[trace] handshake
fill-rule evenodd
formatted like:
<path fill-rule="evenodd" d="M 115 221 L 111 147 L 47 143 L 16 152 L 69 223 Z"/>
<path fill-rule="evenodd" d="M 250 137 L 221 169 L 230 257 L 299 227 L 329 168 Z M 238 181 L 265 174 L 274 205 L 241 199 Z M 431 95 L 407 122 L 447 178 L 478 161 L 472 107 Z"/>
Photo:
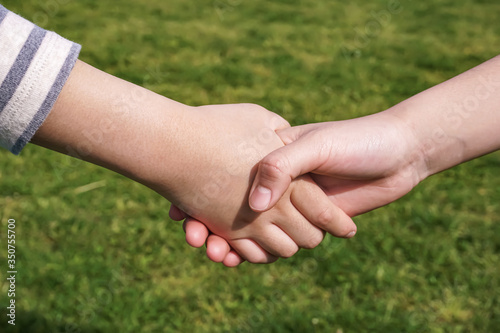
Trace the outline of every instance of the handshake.
<path fill-rule="evenodd" d="M 326 232 L 338 237 L 351 238 L 357 230 L 352 217 L 390 203 L 406 194 L 426 177 L 476 157 L 500 149 L 500 111 L 500 57 L 496 57 L 460 75 L 410 98 L 384 111 L 360 118 L 292 127 L 281 117 L 259 106 L 251 104 L 217 105 L 192 107 L 174 101 L 100 71 L 82 62 L 77 62 L 48 117 L 32 138 L 33 143 L 83 159 L 118 172 L 151 188 L 172 202 L 170 217 L 175 220 L 186 219 L 184 226 L 188 243 L 197 247 L 207 244 L 208 257 L 227 266 L 235 266 L 246 260 L 253 263 L 270 263 L 281 257 L 290 257 L 301 248 L 313 248 L 321 242 Z M 99 140 L 91 140 L 88 134 L 97 132 Z"/>
<path fill-rule="evenodd" d="M 351 217 L 388 203 L 402 196 L 418 183 L 418 157 L 405 153 L 417 151 L 417 143 L 406 139 L 407 128 L 401 121 L 382 114 L 349 121 L 314 124 L 292 127 L 282 118 L 259 106 L 250 104 L 204 106 L 186 110 L 185 114 L 195 131 L 186 134 L 190 142 L 181 152 L 196 151 L 194 155 L 189 154 L 189 160 L 177 159 L 178 165 L 184 165 L 176 177 L 175 192 L 170 195 L 161 192 L 174 203 L 170 212 L 171 219 L 178 220 L 186 218 L 185 227 L 187 242 L 196 248 L 207 242 L 207 255 L 211 260 L 235 267 L 244 260 L 255 263 L 270 263 L 281 257 L 290 257 L 301 248 L 314 248 L 322 241 L 325 231 L 339 237 L 350 238 L 357 232 Z"/>
<path fill-rule="evenodd" d="M 245 260 L 255 263 L 268 263 L 294 254 L 300 248 L 313 248 L 321 242 L 325 232 L 346 239 L 357 233 L 352 217 L 390 203 L 406 194 L 421 181 L 430 175 L 500 148 L 500 56 L 496 57 L 460 75 L 410 98 L 384 111 L 356 119 L 291 127 L 283 118 L 261 107 L 251 104 L 219 105 L 192 107 L 174 101 L 100 71 L 76 59 L 80 46 L 41 29 L 0 6 L 0 18 L 5 36 L 3 46 L 5 62 L 0 97 L 0 145 L 17 154 L 28 141 L 114 170 L 151 188 L 172 202 L 170 216 L 175 220 L 186 219 L 184 226 L 188 243 L 196 247 L 207 243 L 207 255 L 213 260 L 233 267 Z"/>

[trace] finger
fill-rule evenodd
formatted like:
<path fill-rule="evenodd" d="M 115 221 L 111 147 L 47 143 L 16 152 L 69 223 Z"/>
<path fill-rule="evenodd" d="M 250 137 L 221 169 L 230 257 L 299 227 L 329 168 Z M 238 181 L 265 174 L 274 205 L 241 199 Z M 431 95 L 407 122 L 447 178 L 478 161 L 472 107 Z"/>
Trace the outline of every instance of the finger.
<path fill-rule="evenodd" d="M 204 245 L 209 235 L 209 231 L 206 226 L 202 223 L 190 217 L 187 217 L 183 225 L 186 235 L 186 242 L 190 245 L 194 247 L 200 247 Z"/>
<path fill-rule="evenodd" d="M 172 204 L 171 204 L 170 208 L 169 213 L 170 218 L 175 221 L 179 221 L 185 219 L 188 215 L 186 214 L 176 206 Z"/>
<path fill-rule="evenodd" d="M 305 134 L 287 145 L 272 152 L 262 159 L 258 166 L 258 169 L 250 192 L 249 201 L 250 207 L 255 211 L 260 212 L 265 211 L 273 207 L 289 186 L 291 181 L 300 175 L 313 171 L 324 163 L 325 158 L 322 158 L 323 153 L 324 142 L 315 142 Z M 289 128 L 277 133 L 287 133 L 282 136 L 287 135 L 289 139 L 298 133 L 302 129 Z"/>
<path fill-rule="evenodd" d="M 317 183 L 322 185 L 331 201 L 340 208 L 348 215 L 352 217 L 356 216 L 386 205 L 400 198 L 412 190 L 412 184 L 407 183 L 407 179 L 401 178 L 397 174 L 393 176 L 385 177 L 378 179 L 365 179 L 351 180 L 315 174 L 311 174 L 311 178 Z"/>
<path fill-rule="evenodd" d="M 255 241 L 261 248 L 274 256 L 286 258 L 293 256 L 301 247 L 301 241 L 307 238 L 311 231 L 319 233 L 322 240 L 322 232 L 317 228 L 311 225 L 291 204 L 286 209 L 286 213 L 280 214 L 277 221 L 267 226 L 266 229 L 257 236 L 253 238 Z M 302 226 L 305 226 L 308 230 L 295 239 L 288 234 L 280 225 L 285 225 L 289 227 L 289 229 L 298 229 Z M 297 234 L 301 234 L 298 231 Z"/>
<path fill-rule="evenodd" d="M 272 222 L 274 227 L 287 235 L 293 246 L 284 247 L 286 244 L 283 238 L 277 238 L 273 235 L 279 235 L 279 233 L 269 228 L 265 232 L 255 239 L 263 248 L 267 250 L 267 243 L 275 252 L 268 251 L 272 253 L 278 253 L 282 257 L 289 257 L 296 253 L 301 248 L 313 248 L 320 244 L 324 237 L 324 231 L 320 229 L 310 222 L 294 205 L 290 197 L 290 193 L 286 193 L 283 199 L 274 209 L 277 213 Z M 299 191 L 304 187 L 312 185 L 304 182 L 297 183 L 297 179 L 288 192 L 297 187 Z M 272 236 L 277 239 L 270 238 Z M 288 253 L 284 251 L 290 251 Z"/>
<path fill-rule="evenodd" d="M 231 250 L 227 255 L 223 262 L 223 264 L 227 267 L 235 267 L 239 265 L 245 261 L 240 255 L 233 250 Z"/>
<path fill-rule="evenodd" d="M 237 239 L 235 240 L 231 240 L 230 243 L 231 247 L 243 258 L 249 262 L 254 263 L 271 263 L 277 260 L 279 258 L 273 255 L 266 251 L 261 247 L 253 241 L 249 239 Z"/>
<path fill-rule="evenodd" d="M 216 235 L 212 234 L 208 236 L 207 243 L 207 248 L 206 252 L 209 259 L 215 262 L 223 262 L 226 257 L 230 251 L 230 247 L 227 241 L 223 238 Z"/>
<path fill-rule="evenodd" d="M 295 243 L 297 247 L 296 251 L 285 255 L 280 256 L 286 258 L 290 257 L 294 254 L 301 248 L 310 249 L 314 248 L 320 244 L 324 238 L 325 232 L 311 223 L 306 218 L 302 217 L 301 219 L 297 219 L 292 223 L 290 223 L 290 220 L 286 223 L 280 226 L 284 232 L 286 232 L 289 236 Z"/>
<path fill-rule="evenodd" d="M 295 181 L 290 197 L 291 202 L 302 214 L 308 221 L 317 227 L 337 237 L 349 238 L 354 236 L 357 230 L 355 223 L 352 220 L 344 211 L 334 204 L 318 185 L 307 175 L 301 177 Z M 290 236 L 294 239 L 293 235 Z"/>

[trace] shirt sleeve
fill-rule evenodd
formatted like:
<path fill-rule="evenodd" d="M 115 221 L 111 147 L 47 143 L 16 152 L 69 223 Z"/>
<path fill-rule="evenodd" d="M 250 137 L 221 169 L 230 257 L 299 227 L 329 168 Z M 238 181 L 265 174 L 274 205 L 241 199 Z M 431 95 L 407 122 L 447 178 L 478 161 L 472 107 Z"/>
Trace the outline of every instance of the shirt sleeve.
<path fill-rule="evenodd" d="M 53 32 L 47 31 L 0 6 L 0 146 L 5 148 L 17 155 L 29 141 L 46 118 L 52 108 L 78 57 L 81 46 L 65 39 Z"/>

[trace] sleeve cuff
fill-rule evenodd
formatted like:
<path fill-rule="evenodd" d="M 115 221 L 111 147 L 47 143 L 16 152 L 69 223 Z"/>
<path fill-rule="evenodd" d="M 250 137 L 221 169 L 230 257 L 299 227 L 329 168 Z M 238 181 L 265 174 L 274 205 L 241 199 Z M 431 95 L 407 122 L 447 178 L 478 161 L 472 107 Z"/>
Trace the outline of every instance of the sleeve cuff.
<path fill-rule="evenodd" d="M 17 155 L 29 141 L 47 117 L 64 85 L 78 57 L 81 46 L 63 38 L 53 32 L 46 31 L 36 26 L 30 22 L 0 6 L 0 145 Z"/>

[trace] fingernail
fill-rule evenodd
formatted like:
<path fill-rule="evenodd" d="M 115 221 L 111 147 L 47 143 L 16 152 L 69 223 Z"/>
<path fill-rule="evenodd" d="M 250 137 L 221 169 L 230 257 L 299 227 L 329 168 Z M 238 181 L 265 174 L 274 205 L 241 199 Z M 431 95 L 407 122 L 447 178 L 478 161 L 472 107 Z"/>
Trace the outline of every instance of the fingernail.
<path fill-rule="evenodd" d="M 258 185 L 255 189 L 251 196 L 250 201 L 250 205 L 252 209 L 259 210 L 265 210 L 268 206 L 270 202 L 271 198 L 271 190 L 262 186 Z"/>
<path fill-rule="evenodd" d="M 352 238 L 356 233 L 356 231 L 352 231 L 348 233 L 345 237 L 346 238 Z"/>

